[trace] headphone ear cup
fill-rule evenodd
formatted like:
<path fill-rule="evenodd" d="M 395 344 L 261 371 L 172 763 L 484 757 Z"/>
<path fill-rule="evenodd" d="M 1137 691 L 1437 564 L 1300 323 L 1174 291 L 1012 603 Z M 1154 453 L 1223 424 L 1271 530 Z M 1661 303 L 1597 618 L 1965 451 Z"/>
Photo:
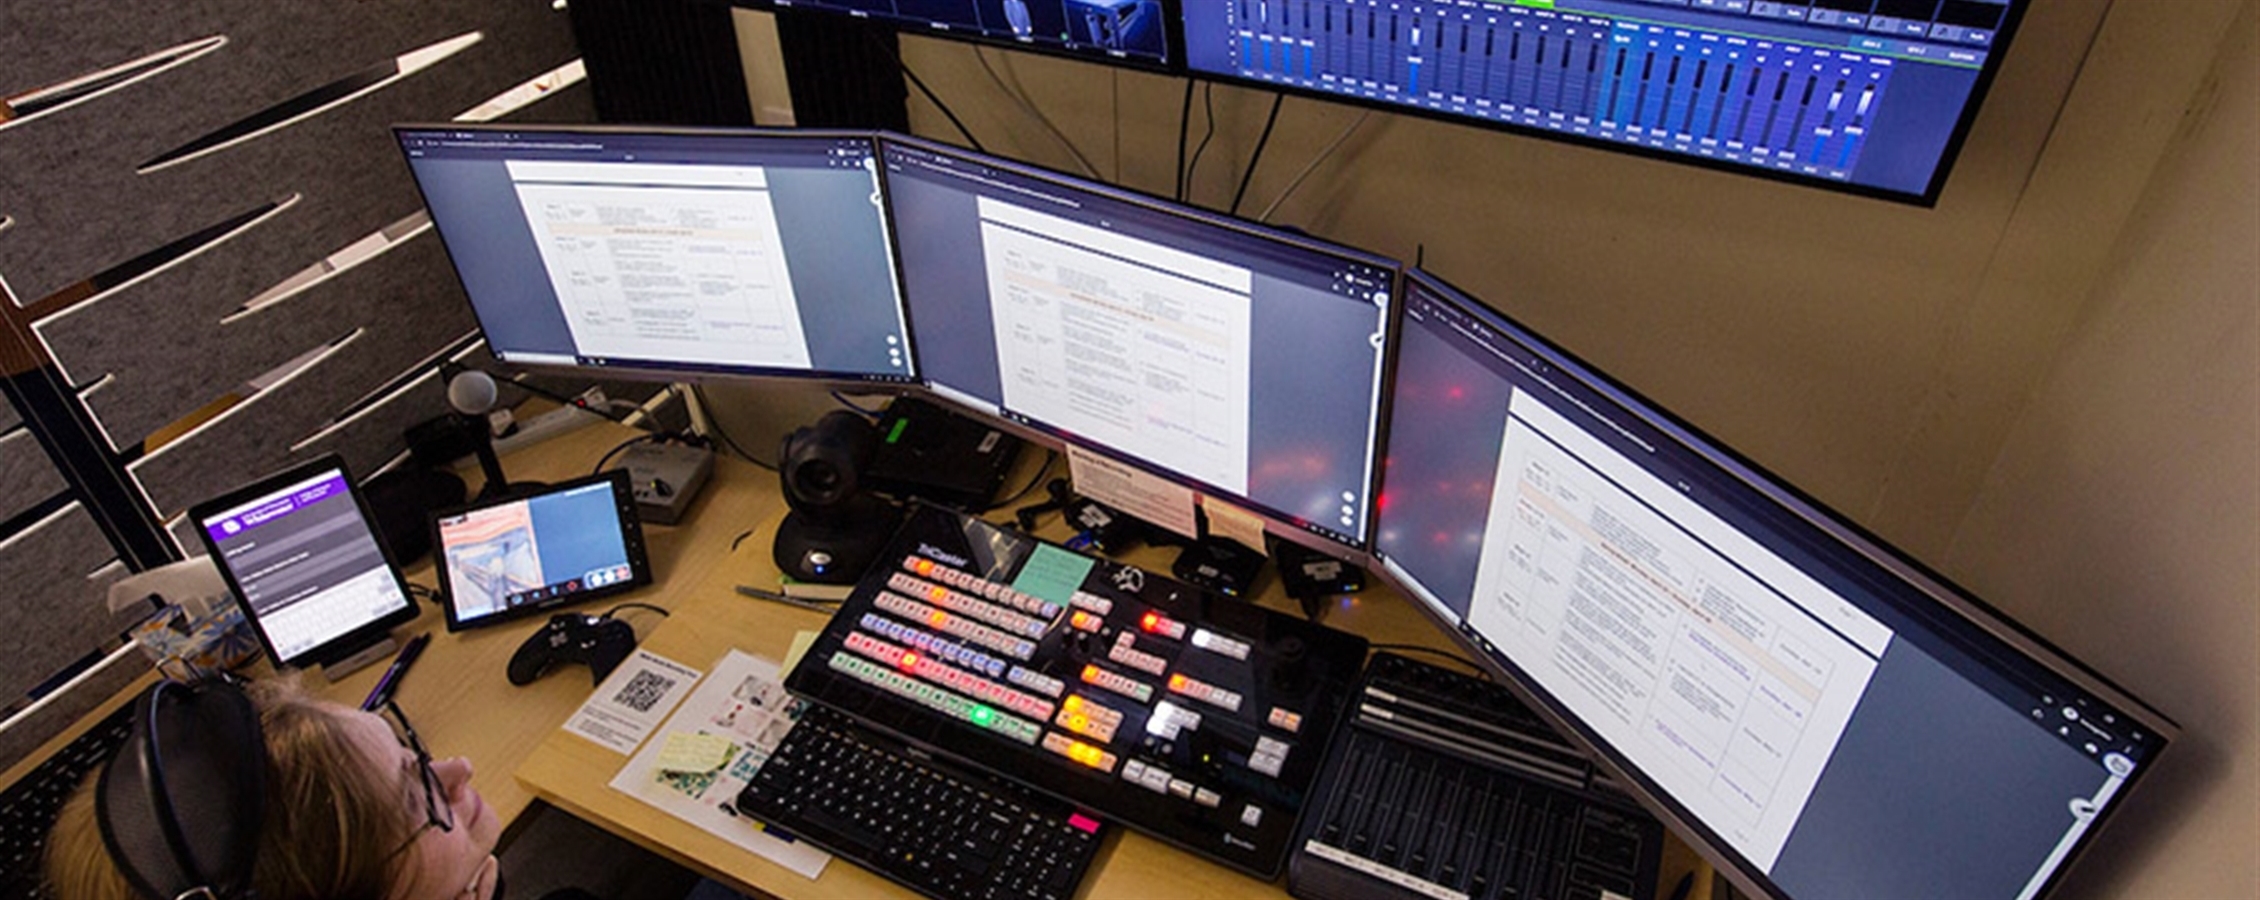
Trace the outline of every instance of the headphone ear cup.
<path fill-rule="evenodd" d="M 239 686 L 217 680 L 187 685 L 162 681 L 137 702 L 133 731 L 97 782 L 97 816 L 106 847 L 129 881 L 144 895 L 173 899 L 203 887 L 222 898 L 247 896 L 264 816 L 267 758 L 257 710 Z"/>

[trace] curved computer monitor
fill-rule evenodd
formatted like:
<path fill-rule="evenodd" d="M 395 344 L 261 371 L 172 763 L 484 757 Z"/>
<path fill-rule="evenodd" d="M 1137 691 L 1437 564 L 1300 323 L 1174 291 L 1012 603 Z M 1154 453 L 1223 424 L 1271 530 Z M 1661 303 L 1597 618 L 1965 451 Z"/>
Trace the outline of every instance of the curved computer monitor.
<path fill-rule="evenodd" d="M 916 371 L 892 265 L 871 135 L 832 132 L 698 131 L 599 126 L 397 126 L 396 136 L 494 357 L 529 367 L 602 369 L 613 375 L 679 379 L 715 376 L 776 376 L 884 386 L 915 383 Z"/>
<path fill-rule="evenodd" d="M 1269 519 L 1269 533 L 1325 550 L 1361 552 L 1367 543 L 1383 374 L 1396 264 L 1384 258 L 994 158 L 891 136 L 881 141 L 888 196 L 922 376 L 935 394 L 1043 436 L 1113 458 Z"/>
<path fill-rule="evenodd" d="M 1422 272 L 1407 276 L 1374 557 L 1387 577 L 1636 785 L 1655 809 L 1749 891 L 1774 897 L 2033 897 L 2049 890 L 2175 734 L 2174 724 L 1938 577 L 1549 343 Z"/>
<path fill-rule="evenodd" d="M 1537 0 L 1509 3 L 1492 0 L 1190 0 L 1181 6 L 1187 68 L 1196 74 L 1906 202 L 1934 204 L 2022 14 L 2027 0 Z"/>

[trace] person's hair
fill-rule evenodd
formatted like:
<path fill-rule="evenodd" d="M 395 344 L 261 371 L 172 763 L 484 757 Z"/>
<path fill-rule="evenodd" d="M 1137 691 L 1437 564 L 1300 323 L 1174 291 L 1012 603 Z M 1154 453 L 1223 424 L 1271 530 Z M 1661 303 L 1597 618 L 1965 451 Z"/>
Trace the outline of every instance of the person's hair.
<path fill-rule="evenodd" d="M 420 824 L 411 811 L 397 768 L 366 759 L 347 738 L 345 708 L 313 698 L 290 679 L 267 679 L 250 686 L 260 714 L 269 755 L 267 804 L 253 875 L 253 888 L 260 900 L 387 900 L 405 854 L 396 853 Z M 137 896 L 104 845 L 96 818 L 92 775 L 65 804 L 48 841 L 45 866 L 50 895 L 65 900 L 130 900 Z"/>

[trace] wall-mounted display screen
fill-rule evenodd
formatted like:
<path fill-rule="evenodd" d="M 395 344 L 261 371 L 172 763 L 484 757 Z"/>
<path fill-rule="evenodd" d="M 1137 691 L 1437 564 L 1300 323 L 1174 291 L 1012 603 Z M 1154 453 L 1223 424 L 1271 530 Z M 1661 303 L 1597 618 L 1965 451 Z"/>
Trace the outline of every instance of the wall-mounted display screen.
<path fill-rule="evenodd" d="M 1196 75 L 1243 81 L 1909 202 L 1934 203 L 2023 9 L 2021 0 L 1225 0 L 1182 4 L 1186 65 Z"/>

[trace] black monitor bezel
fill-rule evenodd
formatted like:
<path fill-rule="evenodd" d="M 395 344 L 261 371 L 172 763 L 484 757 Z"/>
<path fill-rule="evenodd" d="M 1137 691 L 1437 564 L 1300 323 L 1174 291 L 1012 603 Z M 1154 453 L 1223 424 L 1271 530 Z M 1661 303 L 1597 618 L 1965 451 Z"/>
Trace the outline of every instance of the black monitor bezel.
<path fill-rule="evenodd" d="M 1551 130 L 1416 106 L 1311 89 L 1290 84 L 1193 68 L 1188 54 L 1181 53 L 1177 73 L 1193 79 L 1318 100 L 1335 102 L 1375 111 L 1403 114 L 1483 130 L 1624 154 L 1633 157 L 1681 164 L 1699 169 L 1742 175 L 1772 182 L 1926 208 L 1935 208 L 1992 88 L 2031 0 L 2009 0 L 2009 13 L 1992 46 L 1953 131 L 1940 152 L 1928 186 L 1918 194 L 1792 173 Z M 1181 16 L 1173 24 L 1182 48 L 1185 22 Z"/>
<path fill-rule="evenodd" d="M 896 308 L 903 313 L 906 372 L 899 374 L 861 373 L 827 369 L 804 370 L 768 367 L 740 367 L 644 360 L 606 362 L 577 357 L 573 363 L 506 355 L 491 342 L 480 306 L 463 291 L 477 329 L 477 339 L 499 361 L 524 371 L 588 378 L 611 378 L 649 382 L 732 382 L 781 380 L 867 392 L 898 394 L 922 386 L 904 307 L 899 273 L 890 280 L 896 285 Z M 735 139 L 777 139 L 815 143 L 831 141 L 868 141 L 875 164 L 879 157 L 879 131 L 854 129 L 742 128 L 692 127 L 652 125 L 457 123 L 397 123 L 390 127 L 408 177 L 428 215 L 430 203 L 421 180 L 414 176 L 402 139 L 410 133 L 440 131 L 472 134 L 525 133 Z M 463 269 L 438 220 L 432 218 L 430 228 L 437 237 L 460 286 Z M 892 221 L 881 221 L 889 258 L 894 258 Z M 883 187 L 875 175 L 874 184 Z"/>
<path fill-rule="evenodd" d="M 1840 513 L 1555 342 L 1431 272 L 1407 266 L 1399 288 L 1409 297 L 1417 285 L 1544 357 L 1558 370 L 1591 386 L 1692 451 L 1720 465 L 1721 474 L 1742 481 L 1789 512 L 1815 525 L 1818 535 L 1835 541 L 1908 584 L 1910 592 L 1932 600 L 1930 621 L 1966 630 L 1954 635 L 1933 624 L 1937 638 L 1964 646 L 1983 641 L 1984 651 L 2016 653 L 2022 662 L 2059 676 L 2140 722 L 2159 741 L 2149 763 L 2140 767 L 2119 791 L 2120 797 L 2089 825 L 2075 852 L 2061 862 L 2036 894 L 2045 897 L 2059 886 L 2082 854 L 2096 846 L 2098 830 L 2126 806 L 2125 795 L 2158 768 L 2158 760 L 2180 735 L 2180 725 L 2106 677 L 1957 584 Z M 1608 745 L 1565 705 L 1537 687 L 1521 669 L 1494 652 L 1433 605 L 1428 591 L 1397 571 L 1377 543 L 1368 559 L 1374 572 L 1488 672 L 1510 688 L 1558 730 L 1585 748 L 1598 765 L 1746 894 L 1785 899 L 1789 896 L 1630 762 L 1605 749 Z M 1399 353 L 1393 352 L 1391 383 Z"/>
<path fill-rule="evenodd" d="M 417 619 L 422 614 L 360 486 L 339 454 L 327 453 L 257 479 L 190 507 L 186 514 L 215 569 L 219 572 L 269 660 L 278 668 L 299 668 L 330 665 L 383 642 L 393 629 Z M 245 594 L 243 584 L 220 550 L 205 523 L 206 518 L 325 472 L 331 472 L 343 479 L 370 539 L 374 542 L 405 604 L 399 609 L 361 624 L 289 659 L 281 658 L 262 621 Z"/>
<path fill-rule="evenodd" d="M 640 512 L 627 470 L 615 469 L 549 485 L 535 491 L 498 498 L 491 498 L 432 512 L 428 517 L 434 567 L 436 600 L 444 611 L 447 631 L 453 632 L 495 625 L 569 606 L 625 593 L 652 584 L 655 578 L 641 526 Z M 442 532 L 443 519 L 502 506 L 529 501 L 598 484 L 609 484 L 614 515 L 612 524 L 627 557 L 630 573 L 628 580 L 581 592 L 559 595 L 473 617 L 464 617 L 456 604 Z"/>
<path fill-rule="evenodd" d="M 1186 71 L 1179 11 L 1181 0 L 1156 0 L 1166 44 L 1162 60 L 1157 61 L 1129 55 L 1117 55 L 1101 50 L 1082 50 L 1055 44 L 1007 39 L 986 33 L 939 26 L 920 27 L 914 20 L 861 14 L 849 11 L 779 2 L 775 0 L 730 0 L 733 6 L 776 13 L 804 14 L 854 20 L 888 28 L 900 35 L 926 37 L 1005 49 L 1026 51 L 1050 57 L 1119 66 L 1152 73 L 1179 75 Z"/>
<path fill-rule="evenodd" d="M 1267 534 L 1343 560 L 1363 561 L 1371 548 L 1376 517 L 1375 496 L 1381 474 L 1392 353 L 1384 349 L 1377 376 L 1363 495 L 1363 536 L 1351 541 L 1238 493 L 1202 483 L 1093 440 L 1081 439 L 1011 414 L 1009 410 L 989 409 L 937 388 L 922 366 L 920 379 L 928 396 L 999 423 L 1012 434 L 1061 452 L 1070 446 L 1101 456 L 1194 491 L 1200 497 L 1214 496 L 1264 520 Z M 888 146 L 901 146 L 1060 185 L 1069 190 L 1088 192 L 1106 199 L 1365 264 L 1390 273 L 1386 342 L 1393 345 L 1402 314 L 1402 262 L 1372 252 L 1173 201 L 1158 196 L 932 140 L 885 132 L 879 134 L 881 180 L 892 178 L 887 163 Z M 900 255 L 901 241 L 894 236 L 900 216 L 889 214 L 888 221 L 898 277 L 909 280 Z M 918 324 L 906 282 L 902 290 L 913 350 L 918 350 Z"/>

